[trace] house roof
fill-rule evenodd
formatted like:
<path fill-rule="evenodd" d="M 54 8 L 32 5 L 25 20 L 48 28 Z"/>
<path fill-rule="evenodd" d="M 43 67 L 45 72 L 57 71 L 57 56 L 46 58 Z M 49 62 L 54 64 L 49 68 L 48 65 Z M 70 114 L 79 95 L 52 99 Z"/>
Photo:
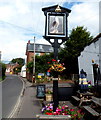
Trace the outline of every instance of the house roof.
<path fill-rule="evenodd" d="M 97 40 L 101 37 L 101 33 L 100 33 L 92 40 L 95 41 Z"/>
<path fill-rule="evenodd" d="M 91 45 L 90 44 L 97 41 L 97 39 L 98 41 L 101 36 L 101 33 L 100 33 L 87 45 Z"/>
<path fill-rule="evenodd" d="M 35 44 L 35 52 L 38 53 L 49 53 L 53 52 L 53 47 L 51 45 L 41 44 Z M 28 50 L 29 52 L 33 52 L 34 50 L 34 43 L 27 43 L 27 48 L 26 51 L 27 49 L 26 53 Z"/>
<path fill-rule="evenodd" d="M 85 47 L 84 49 L 91 44 L 97 41 L 98 41 L 101 36 L 101 33 L 100 33 L 94 38 L 93 38 L 91 42 L 86 46 Z M 83 52 L 85 50 L 80 51 Z"/>

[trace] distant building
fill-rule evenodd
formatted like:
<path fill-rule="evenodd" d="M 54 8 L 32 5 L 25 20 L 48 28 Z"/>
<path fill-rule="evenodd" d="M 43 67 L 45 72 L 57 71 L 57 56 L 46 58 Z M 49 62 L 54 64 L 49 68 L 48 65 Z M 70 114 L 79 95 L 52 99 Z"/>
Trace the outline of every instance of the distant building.
<path fill-rule="evenodd" d="M 35 54 L 40 55 L 38 56 L 43 55 L 46 53 L 50 53 L 53 52 L 53 47 L 50 45 L 43 44 L 39 44 L 35 43 Z M 33 59 L 34 53 L 34 43 L 30 43 L 30 41 L 28 41 L 26 49 L 27 60 L 26 61 L 27 63 L 31 61 Z"/>
<path fill-rule="evenodd" d="M 14 74 L 14 68 L 18 67 L 20 65 L 17 63 L 8 63 L 10 64 L 6 64 L 6 74 Z"/>
<path fill-rule="evenodd" d="M 100 68 L 100 72 L 101 74 L 101 33 L 99 34 L 93 39 L 89 45 L 87 45 L 81 53 L 81 54 L 78 58 L 79 70 L 79 74 L 81 69 L 82 69 L 87 73 L 87 77 L 88 81 L 91 81 L 94 86 L 94 83 L 96 80 L 95 81 L 96 77 L 96 73 L 98 69 L 97 67 L 98 67 Z M 94 64 L 95 66 L 97 68 L 94 68 Z"/>
<path fill-rule="evenodd" d="M 50 45 L 43 44 L 39 44 L 35 43 L 35 54 L 40 56 L 46 54 L 48 54 L 54 51 L 53 47 Z M 33 60 L 34 52 L 34 43 L 30 43 L 30 40 L 29 40 L 26 47 L 26 57 L 27 55 L 26 64 L 27 64 L 31 61 Z M 27 79 L 30 79 L 32 78 L 32 75 L 29 75 L 28 71 L 26 74 Z M 29 78 L 29 77 L 30 77 L 31 78 Z"/>

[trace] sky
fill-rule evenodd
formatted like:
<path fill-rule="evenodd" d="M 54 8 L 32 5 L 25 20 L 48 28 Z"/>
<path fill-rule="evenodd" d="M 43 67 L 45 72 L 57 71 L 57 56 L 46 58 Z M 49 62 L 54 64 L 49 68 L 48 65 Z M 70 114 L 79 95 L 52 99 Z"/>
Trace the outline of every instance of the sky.
<path fill-rule="evenodd" d="M 0 0 L 0 50 L 2 53 L 1 60 L 5 62 L 6 61 L 10 61 L 15 58 L 20 58 L 20 57 L 25 59 L 26 57 L 25 53 L 26 51 L 26 45 L 29 39 L 33 44 L 34 40 L 34 35 L 35 37 L 35 43 L 48 44 L 49 44 L 42 36 L 44 35 L 45 29 L 45 18 L 42 8 L 52 6 L 57 4 L 63 7 L 67 8 L 71 10 L 71 12 L 68 17 L 68 27 L 69 35 L 73 28 L 75 28 L 78 26 L 83 26 L 95 37 L 99 32 L 99 1 L 101 0 L 35 0 Z"/>

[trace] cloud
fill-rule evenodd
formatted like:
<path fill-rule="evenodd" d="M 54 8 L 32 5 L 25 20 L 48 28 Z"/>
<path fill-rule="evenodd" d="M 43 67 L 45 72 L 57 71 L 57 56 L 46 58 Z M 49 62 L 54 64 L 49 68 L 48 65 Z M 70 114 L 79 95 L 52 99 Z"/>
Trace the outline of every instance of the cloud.
<path fill-rule="evenodd" d="M 19 59 L 20 57 L 25 58 L 25 55 L 26 43 L 25 41 L 15 41 L 17 42 L 14 41 L 9 44 L 7 44 L 6 43 L 5 48 L 2 48 L 3 52 L 3 55 L 6 54 L 6 56 L 3 56 L 4 60 L 8 61 L 13 59 L 14 58 L 18 57 Z M 7 51 L 8 51 L 8 52 L 7 53 Z"/>
<path fill-rule="evenodd" d="M 74 5 L 71 9 L 72 9 L 72 12 L 70 13 L 69 20 L 69 26 L 70 24 L 69 28 L 71 31 L 71 29 L 76 27 L 77 26 L 83 26 L 89 30 L 92 35 L 96 35 L 99 31 L 99 4 L 98 2 L 94 3 L 87 4 L 89 3 L 87 2 L 83 3 Z"/>
<path fill-rule="evenodd" d="M 50 44 L 45 40 L 44 40 L 42 36 L 44 35 L 45 23 L 45 17 L 42 11 L 42 8 L 58 4 L 65 7 L 69 6 L 71 10 L 72 10 L 68 18 L 69 24 L 68 22 L 69 29 L 69 33 L 74 27 L 83 25 L 88 28 L 89 32 L 90 30 L 92 34 L 95 35 L 98 33 L 98 0 L 92 0 L 89 5 L 89 0 L 84 1 L 86 0 L 55 0 L 31 0 L 0 0 L 0 51 L 2 51 L 2 60 L 10 60 L 13 58 L 20 57 L 18 56 L 23 57 L 25 56 L 26 48 L 26 44 L 28 40 L 31 40 L 33 43 L 33 38 L 35 35 L 36 39 L 36 43 L 41 43 Z M 73 2 L 75 3 L 70 3 Z"/>

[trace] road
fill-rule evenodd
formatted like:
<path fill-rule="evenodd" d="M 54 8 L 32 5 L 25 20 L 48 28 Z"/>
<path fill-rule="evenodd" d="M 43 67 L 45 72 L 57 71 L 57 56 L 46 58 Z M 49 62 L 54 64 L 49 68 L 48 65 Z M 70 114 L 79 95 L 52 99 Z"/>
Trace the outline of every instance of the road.
<path fill-rule="evenodd" d="M 7 118 L 9 116 L 13 109 L 18 99 L 20 94 L 23 87 L 23 84 L 20 78 L 16 75 L 7 75 L 7 76 L 4 82 L 2 82 L 2 116 L 3 118 Z"/>

